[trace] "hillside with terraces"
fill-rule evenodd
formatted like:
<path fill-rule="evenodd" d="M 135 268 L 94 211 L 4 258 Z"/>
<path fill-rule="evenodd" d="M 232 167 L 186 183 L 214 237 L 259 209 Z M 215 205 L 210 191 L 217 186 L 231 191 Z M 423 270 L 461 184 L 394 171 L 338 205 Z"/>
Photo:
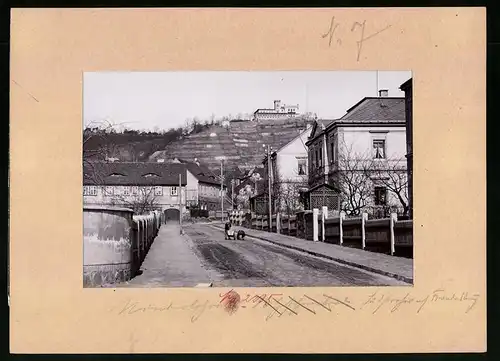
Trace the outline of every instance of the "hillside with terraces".
<path fill-rule="evenodd" d="M 161 158 L 168 159 L 175 158 L 192 159 L 196 158 L 201 162 L 205 164 L 215 171 L 220 169 L 220 157 L 226 157 L 226 167 L 231 168 L 249 169 L 262 162 L 264 151 L 263 145 L 269 145 L 275 149 L 284 145 L 297 136 L 312 120 L 304 118 L 294 118 L 292 119 L 255 120 L 234 120 L 225 125 L 214 125 L 199 133 L 189 135 L 167 145 L 164 150 L 156 151 L 149 158 L 150 162 Z"/>

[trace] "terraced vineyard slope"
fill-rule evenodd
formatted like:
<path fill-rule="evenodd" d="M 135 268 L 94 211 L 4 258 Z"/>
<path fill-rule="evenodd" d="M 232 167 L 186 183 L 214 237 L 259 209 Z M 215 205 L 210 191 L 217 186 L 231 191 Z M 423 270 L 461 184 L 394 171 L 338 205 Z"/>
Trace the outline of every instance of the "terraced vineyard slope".
<path fill-rule="evenodd" d="M 258 121 L 230 121 L 228 126 L 215 125 L 199 133 L 190 135 L 167 145 L 164 150 L 156 151 L 149 157 L 150 161 L 175 158 L 190 159 L 196 158 L 201 162 L 205 164 L 215 171 L 220 168 L 220 157 L 226 157 L 226 167 L 233 168 L 248 169 L 262 162 L 264 151 L 263 145 L 268 145 L 276 149 L 286 144 L 298 135 L 313 120 L 301 118 L 292 119 L 285 119 Z"/>

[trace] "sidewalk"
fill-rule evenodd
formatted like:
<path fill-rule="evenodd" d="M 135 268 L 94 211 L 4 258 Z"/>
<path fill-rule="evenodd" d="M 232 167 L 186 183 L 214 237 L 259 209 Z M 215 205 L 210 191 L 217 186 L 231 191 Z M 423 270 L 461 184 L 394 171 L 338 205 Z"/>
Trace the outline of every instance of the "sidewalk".
<path fill-rule="evenodd" d="M 316 256 L 332 260 L 344 264 L 398 279 L 398 280 L 413 284 L 413 259 L 398 257 L 352 248 L 321 242 L 314 242 L 290 236 L 237 226 L 235 228 L 242 228 L 248 236 L 284 247 L 307 253 Z M 222 223 L 212 223 L 215 227 L 223 229 Z"/>
<path fill-rule="evenodd" d="M 180 235 L 180 229 L 178 224 L 162 225 L 140 269 L 144 272 L 128 282 L 122 284 L 118 287 L 188 287 L 203 286 L 199 283 L 204 283 L 208 284 L 211 282 L 207 273 L 202 267 L 200 262 L 192 250 L 192 241 L 185 235 Z"/>

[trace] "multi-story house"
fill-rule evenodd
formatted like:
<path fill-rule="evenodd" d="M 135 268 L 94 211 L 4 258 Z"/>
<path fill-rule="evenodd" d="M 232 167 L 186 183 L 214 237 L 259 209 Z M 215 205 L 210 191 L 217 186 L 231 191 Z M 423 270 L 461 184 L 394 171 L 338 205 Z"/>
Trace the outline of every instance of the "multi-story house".
<path fill-rule="evenodd" d="M 175 164 L 168 165 L 159 163 L 106 162 L 93 162 L 84 165 L 83 195 L 84 205 L 89 204 L 124 207 L 133 209 L 138 215 L 155 209 L 165 212 L 166 219 L 179 219 L 180 211 L 185 214 L 186 210 L 185 204 L 191 199 L 186 192 L 187 176 L 185 165 Z"/>
<path fill-rule="evenodd" d="M 272 194 L 275 199 L 275 207 L 274 212 L 279 211 L 283 213 L 291 214 L 302 207 L 300 200 L 300 192 L 307 187 L 308 181 L 308 150 L 306 144 L 313 127 L 310 124 L 306 129 L 289 142 L 277 150 L 273 151 L 270 156 L 271 164 L 271 176 Z M 267 171 L 267 156 L 263 162 L 264 167 Z"/>
<path fill-rule="evenodd" d="M 299 105 L 291 105 L 281 104 L 281 100 L 274 100 L 274 108 L 270 109 L 266 108 L 260 108 L 256 110 L 253 114 L 253 120 L 260 120 L 279 119 L 289 117 L 296 117 L 299 113 L 298 114 Z"/>
<path fill-rule="evenodd" d="M 411 78 L 400 86 L 400 89 L 405 92 L 405 99 L 406 121 L 406 146 L 407 152 L 406 156 L 407 160 L 408 178 L 408 186 L 409 208 L 409 216 L 412 220 L 413 216 L 413 150 L 412 144 L 413 134 L 412 129 L 413 127 L 412 104 L 413 82 Z"/>
<path fill-rule="evenodd" d="M 342 118 L 331 121 L 316 122 L 307 143 L 309 163 L 308 191 L 304 196 L 309 209 L 325 206 L 336 211 L 344 210 L 351 214 L 357 214 L 367 207 L 376 208 L 398 203 L 400 197 L 405 198 L 407 193 L 406 174 L 406 162 L 404 158 L 406 152 L 405 111 L 405 98 L 388 97 L 387 91 L 381 89 L 379 97 L 366 97 L 349 109 Z M 393 178 L 397 185 L 388 184 Z M 403 169 L 405 177 L 400 176 Z"/>
<path fill-rule="evenodd" d="M 193 195 L 188 205 L 192 207 L 197 207 L 203 210 L 213 211 L 217 211 L 221 209 L 221 186 L 220 175 L 215 175 L 206 165 L 202 164 L 196 159 L 192 162 L 184 159 L 176 158 L 172 161 L 175 164 L 184 164 L 187 169 L 188 178 L 187 183 L 187 190 L 188 196 Z M 224 209 L 229 209 L 230 205 L 226 198 L 227 188 L 224 183 L 223 188 Z"/>
<path fill-rule="evenodd" d="M 165 163 L 162 159 L 155 162 L 101 162 L 85 163 L 84 168 L 84 181 L 83 186 L 84 204 L 110 205 L 131 208 L 137 213 L 143 213 L 154 209 L 163 211 L 167 219 L 179 219 L 180 212 L 185 215 L 190 207 L 197 207 L 214 211 L 220 209 L 220 183 L 216 177 L 208 173 L 204 166 L 189 162 L 183 163 L 179 162 Z M 225 187 L 223 192 L 225 196 Z"/>

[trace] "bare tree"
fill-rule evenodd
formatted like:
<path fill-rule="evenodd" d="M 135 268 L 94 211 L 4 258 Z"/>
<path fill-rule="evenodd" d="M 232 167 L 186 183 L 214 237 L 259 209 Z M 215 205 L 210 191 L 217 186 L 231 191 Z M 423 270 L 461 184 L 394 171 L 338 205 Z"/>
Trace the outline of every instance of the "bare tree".
<path fill-rule="evenodd" d="M 374 183 L 382 187 L 386 188 L 389 193 L 393 197 L 389 197 L 387 206 L 390 208 L 397 208 L 393 201 L 395 198 L 398 204 L 403 210 L 403 214 L 404 216 L 408 215 L 409 209 L 408 184 L 406 161 L 405 159 L 395 158 L 397 159 L 388 159 L 381 162 L 379 161 L 372 161 L 367 164 L 365 171 Z"/>
<path fill-rule="evenodd" d="M 185 136 L 189 135 L 192 132 L 193 128 L 193 123 L 194 123 L 193 119 L 189 118 L 188 117 L 185 121 L 185 122 L 184 126 L 182 130 L 182 135 Z"/>
<path fill-rule="evenodd" d="M 404 160 L 396 158 L 392 159 L 374 159 L 369 152 L 361 153 L 354 152 L 352 146 L 347 146 L 344 142 L 340 148 L 335 181 L 336 185 L 341 192 L 342 198 L 342 209 L 347 215 L 356 216 L 360 215 L 363 210 L 374 205 L 375 186 L 379 186 L 385 188 L 394 197 L 389 197 L 389 202 L 375 207 L 384 207 L 388 209 L 396 208 L 396 205 L 391 203 L 393 199 L 397 199 L 403 209 L 403 213 L 406 215 L 408 211 L 408 187 L 406 168 Z"/>
<path fill-rule="evenodd" d="M 303 209 L 300 199 L 300 190 L 308 185 L 301 182 L 291 179 L 282 181 L 279 187 L 279 193 L 278 198 L 281 206 L 279 210 L 284 213 L 288 215 L 294 214 L 298 211 Z"/>
<path fill-rule="evenodd" d="M 254 190 L 250 184 L 247 184 L 246 186 L 240 189 L 235 198 L 237 207 L 239 209 L 248 209 L 250 208 L 250 204 L 249 202 L 250 198 L 254 195 Z"/>
<path fill-rule="evenodd" d="M 339 149 L 338 168 L 335 178 L 335 186 L 340 190 L 342 201 L 341 209 L 348 215 L 353 216 L 360 215 L 363 209 L 372 202 L 373 189 L 368 171 L 366 171 L 370 162 L 370 157 L 365 154 L 355 153 L 352 146 L 347 146 L 344 142 Z"/>
<path fill-rule="evenodd" d="M 281 212 L 290 215 L 301 209 L 300 194 L 300 190 L 305 187 L 307 187 L 307 174 L 299 174 L 299 169 L 297 168 L 293 170 L 291 177 L 285 178 L 282 174 L 279 164 L 275 162 L 273 173 L 272 197 L 275 208 L 275 212 Z"/>
<path fill-rule="evenodd" d="M 96 121 L 88 123 L 83 132 L 83 142 L 82 146 L 83 150 L 83 176 L 85 181 L 97 184 L 101 184 L 102 178 L 101 170 L 95 162 L 104 161 L 113 156 L 116 150 L 116 146 L 112 141 L 110 136 L 115 130 L 118 125 L 106 120 L 102 121 Z"/>
<path fill-rule="evenodd" d="M 125 192 L 120 194 L 113 194 L 111 197 L 111 204 L 119 206 L 132 209 L 134 213 L 139 215 L 144 214 L 151 211 L 159 208 L 159 197 L 156 193 L 155 187 L 151 185 L 152 186 L 141 186 L 125 187 Z"/>

